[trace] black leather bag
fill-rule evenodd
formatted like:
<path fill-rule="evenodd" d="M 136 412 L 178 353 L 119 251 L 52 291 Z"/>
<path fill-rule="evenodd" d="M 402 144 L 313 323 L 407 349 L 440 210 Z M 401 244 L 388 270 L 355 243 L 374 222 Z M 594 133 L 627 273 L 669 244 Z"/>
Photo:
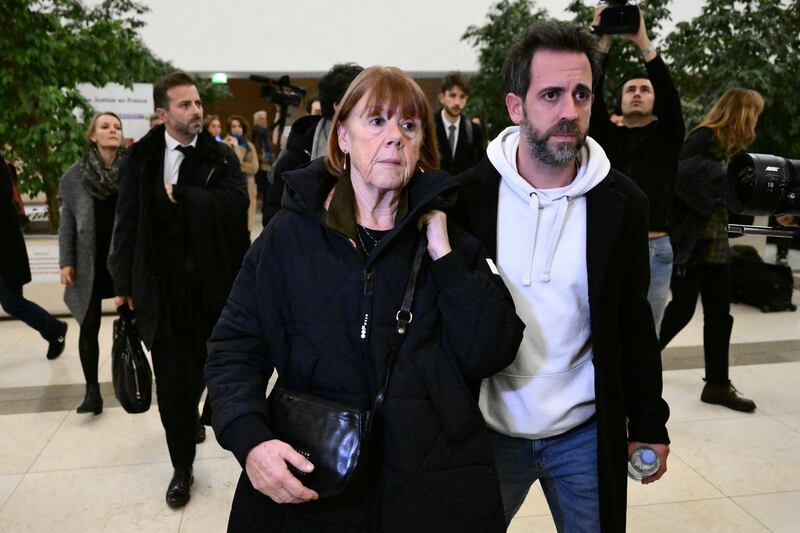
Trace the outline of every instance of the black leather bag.
<path fill-rule="evenodd" d="M 144 413 L 150 408 L 152 392 L 152 372 L 134 324 L 134 315 L 127 305 L 118 307 L 119 318 L 113 322 L 112 369 L 112 379 L 115 395 L 121 406 L 129 413 Z"/>
<path fill-rule="evenodd" d="M 315 466 L 311 473 L 302 472 L 289 465 L 290 471 L 306 486 L 316 491 L 322 499 L 342 494 L 355 477 L 368 452 L 373 420 L 381 410 L 398 350 L 413 316 L 411 312 L 418 274 L 427 248 L 427 240 L 423 232 L 420 238 L 401 308 L 396 315 L 397 325 L 390 352 L 385 380 L 372 402 L 371 408 L 367 410 L 302 392 L 283 388 L 278 381 L 268 399 L 268 410 L 271 429 L 279 439 L 289 444 Z"/>

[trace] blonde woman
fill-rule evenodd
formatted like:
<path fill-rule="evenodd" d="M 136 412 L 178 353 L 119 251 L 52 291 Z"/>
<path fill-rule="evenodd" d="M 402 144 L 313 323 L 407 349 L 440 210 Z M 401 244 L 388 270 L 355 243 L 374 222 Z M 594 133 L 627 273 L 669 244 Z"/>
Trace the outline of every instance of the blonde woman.
<path fill-rule="evenodd" d="M 115 217 L 119 174 L 119 156 L 123 139 L 121 119 L 113 113 L 105 112 L 93 117 L 88 132 L 89 149 L 84 157 L 70 168 L 61 179 L 59 193 L 63 204 L 59 230 L 59 243 L 61 283 L 65 285 L 64 301 L 80 325 L 79 350 L 81 363 L 86 383 L 85 397 L 77 412 L 98 414 L 102 412 L 103 404 L 98 381 L 99 344 L 98 337 L 101 320 L 101 299 L 114 297 L 113 284 L 106 265 Z"/>
<path fill-rule="evenodd" d="M 728 213 L 723 201 L 724 180 L 727 162 L 733 154 L 744 149 L 753 142 L 758 118 L 764 107 L 764 100 L 758 92 L 746 89 L 730 89 L 721 96 L 701 123 L 687 138 L 682 149 L 676 186 L 676 203 L 673 216 L 674 226 L 671 237 L 675 255 L 671 285 L 672 299 L 666 309 L 660 332 L 660 340 L 662 348 L 689 323 L 693 315 L 699 294 L 703 305 L 704 327 L 705 386 L 700 401 L 721 405 L 738 411 L 751 412 L 757 407 L 753 401 L 741 396 L 729 380 L 729 348 L 733 319 L 729 312 L 730 274 L 730 257 L 727 231 Z"/>

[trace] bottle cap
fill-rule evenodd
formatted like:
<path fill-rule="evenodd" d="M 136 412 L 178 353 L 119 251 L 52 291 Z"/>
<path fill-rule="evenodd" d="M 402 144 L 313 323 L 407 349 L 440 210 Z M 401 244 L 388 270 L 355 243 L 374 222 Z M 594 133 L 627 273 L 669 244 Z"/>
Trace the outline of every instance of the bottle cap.
<path fill-rule="evenodd" d="M 643 450 L 640 456 L 642 462 L 649 465 L 655 463 L 657 459 L 657 455 L 653 450 L 648 448 Z"/>

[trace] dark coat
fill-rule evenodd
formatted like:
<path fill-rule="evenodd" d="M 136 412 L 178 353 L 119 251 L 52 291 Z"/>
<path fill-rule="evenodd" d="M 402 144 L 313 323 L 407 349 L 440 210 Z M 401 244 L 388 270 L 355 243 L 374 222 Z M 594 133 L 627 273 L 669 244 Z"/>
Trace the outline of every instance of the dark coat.
<path fill-rule="evenodd" d="M 694 130 L 687 138 L 682 149 L 676 186 L 674 207 L 675 215 L 675 228 L 670 237 L 675 253 L 675 265 L 686 265 L 692 257 L 699 235 L 703 231 L 714 212 L 725 207 L 724 200 L 724 182 L 726 171 L 715 135 L 711 129 L 704 127 Z M 725 233 L 720 229 L 720 235 Z"/>
<path fill-rule="evenodd" d="M 678 160 L 685 132 L 680 95 L 674 85 L 666 65 L 659 55 L 645 64 L 647 75 L 653 86 L 655 97 L 653 112 L 657 119 L 646 126 L 634 128 L 617 126 L 610 121 L 606 105 L 602 97 L 606 65 L 605 60 L 598 83 L 597 96 L 593 102 L 589 135 L 600 144 L 610 159 L 612 167 L 630 177 L 649 198 L 649 231 L 671 231 L 671 213 L 673 189 L 676 177 Z"/>
<path fill-rule="evenodd" d="M 482 159 L 485 154 L 483 131 L 481 127 L 471 122 L 462 113 L 460 117 L 459 130 L 456 148 L 455 156 L 451 155 L 448 139 L 440 111 L 434 114 L 437 140 L 440 156 L 440 168 L 452 175 L 458 174 L 474 166 Z"/>
<path fill-rule="evenodd" d="M 318 123 L 321 119 L 321 115 L 308 115 L 298 119 L 293 123 L 285 148 L 270 169 L 270 179 L 271 183 L 263 203 L 262 216 L 262 226 L 266 227 L 270 221 L 280 209 L 285 187 L 285 182 L 283 178 L 283 173 L 299 168 L 309 163 L 313 145 L 314 134 Z"/>
<path fill-rule="evenodd" d="M 198 137 L 195 153 L 196 163 L 192 183 L 174 185 L 173 195 L 178 203 L 175 207 L 188 222 L 191 245 L 195 255 L 202 284 L 204 310 L 216 317 L 224 304 L 227 294 L 249 244 L 246 221 L 248 201 L 245 178 L 240 169 L 238 158 L 228 146 L 215 140 L 204 131 Z M 156 194 L 163 193 L 164 127 L 160 126 L 150 131 L 128 151 L 121 162 L 119 192 L 115 224 L 108 264 L 117 295 L 133 296 L 139 332 L 146 345 L 150 347 L 158 330 L 162 301 L 166 296 L 160 293 L 160 259 L 156 243 L 156 234 L 163 229 L 155 226 L 154 215 Z"/>
<path fill-rule="evenodd" d="M 627 442 L 669 443 L 666 424 L 670 409 L 662 398 L 661 359 L 651 311 L 646 296 L 649 284 L 649 254 L 647 230 L 647 199 L 631 180 L 612 169 L 608 176 L 587 194 L 587 274 L 595 376 L 596 417 L 598 434 L 599 496 L 602 532 L 625 531 L 627 474 Z M 457 208 L 457 220 L 469 231 L 473 232 L 487 247 L 490 257 L 495 258 L 497 246 L 497 215 L 500 175 L 487 157 L 477 167 L 457 177 L 464 187 Z"/>
<path fill-rule="evenodd" d="M 4 160 L 0 157 L 0 251 L 0 275 L 8 289 L 15 290 L 31 281 L 31 275 L 25 241 L 21 229 L 19 218 L 14 200 L 12 181 L 12 176 Z"/>
<path fill-rule="evenodd" d="M 416 222 L 442 193 L 455 190 L 453 179 L 441 172 L 416 173 L 408 187 L 408 211 L 365 261 L 350 238 L 330 225 L 323 205 L 336 179 L 326 172 L 321 159 L 304 168 L 285 175 L 288 186 L 283 208 L 250 249 L 209 344 L 206 378 L 214 412 L 213 425 L 219 442 L 244 465 L 248 452 L 259 443 L 276 437 L 270 428 L 265 397 L 268 380 L 274 369 L 284 386 L 367 408 L 385 369 L 396 314 L 402 300 L 417 239 Z M 383 413 L 381 454 L 370 470 L 376 482 L 362 480 L 339 497 L 298 505 L 279 505 L 255 490 L 243 471 L 234 499 L 228 531 L 299 531 L 464 532 L 489 533 L 505 530 L 498 482 L 486 428 L 475 399 L 480 380 L 500 370 L 513 361 L 523 329 L 500 277 L 490 273 L 480 242 L 452 225 L 449 238 L 455 251 L 433 263 L 427 258 L 420 274 L 410 327 L 398 354 Z M 365 313 L 371 317 L 365 325 L 367 341 L 360 340 Z"/>

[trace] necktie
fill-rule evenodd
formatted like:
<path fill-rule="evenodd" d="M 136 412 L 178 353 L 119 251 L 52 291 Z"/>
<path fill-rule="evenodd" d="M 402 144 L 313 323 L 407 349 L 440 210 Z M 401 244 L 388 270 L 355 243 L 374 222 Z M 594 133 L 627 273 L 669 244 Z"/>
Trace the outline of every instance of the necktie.
<path fill-rule="evenodd" d="M 179 184 L 186 184 L 190 180 L 189 175 L 191 168 L 191 157 L 195 149 L 193 145 L 183 146 L 180 145 L 175 148 L 183 153 L 184 157 L 179 166 L 178 181 Z"/>
<path fill-rule="evenodd" d="M 452 124 L 448 128 L 449 132 L 448 137 L 448 141 L 450 146 L 451 154 L 454 158 L 455 152 L 456 147 L 455 143 L 456 139 L 455 134 L 456 126 Z"/>

